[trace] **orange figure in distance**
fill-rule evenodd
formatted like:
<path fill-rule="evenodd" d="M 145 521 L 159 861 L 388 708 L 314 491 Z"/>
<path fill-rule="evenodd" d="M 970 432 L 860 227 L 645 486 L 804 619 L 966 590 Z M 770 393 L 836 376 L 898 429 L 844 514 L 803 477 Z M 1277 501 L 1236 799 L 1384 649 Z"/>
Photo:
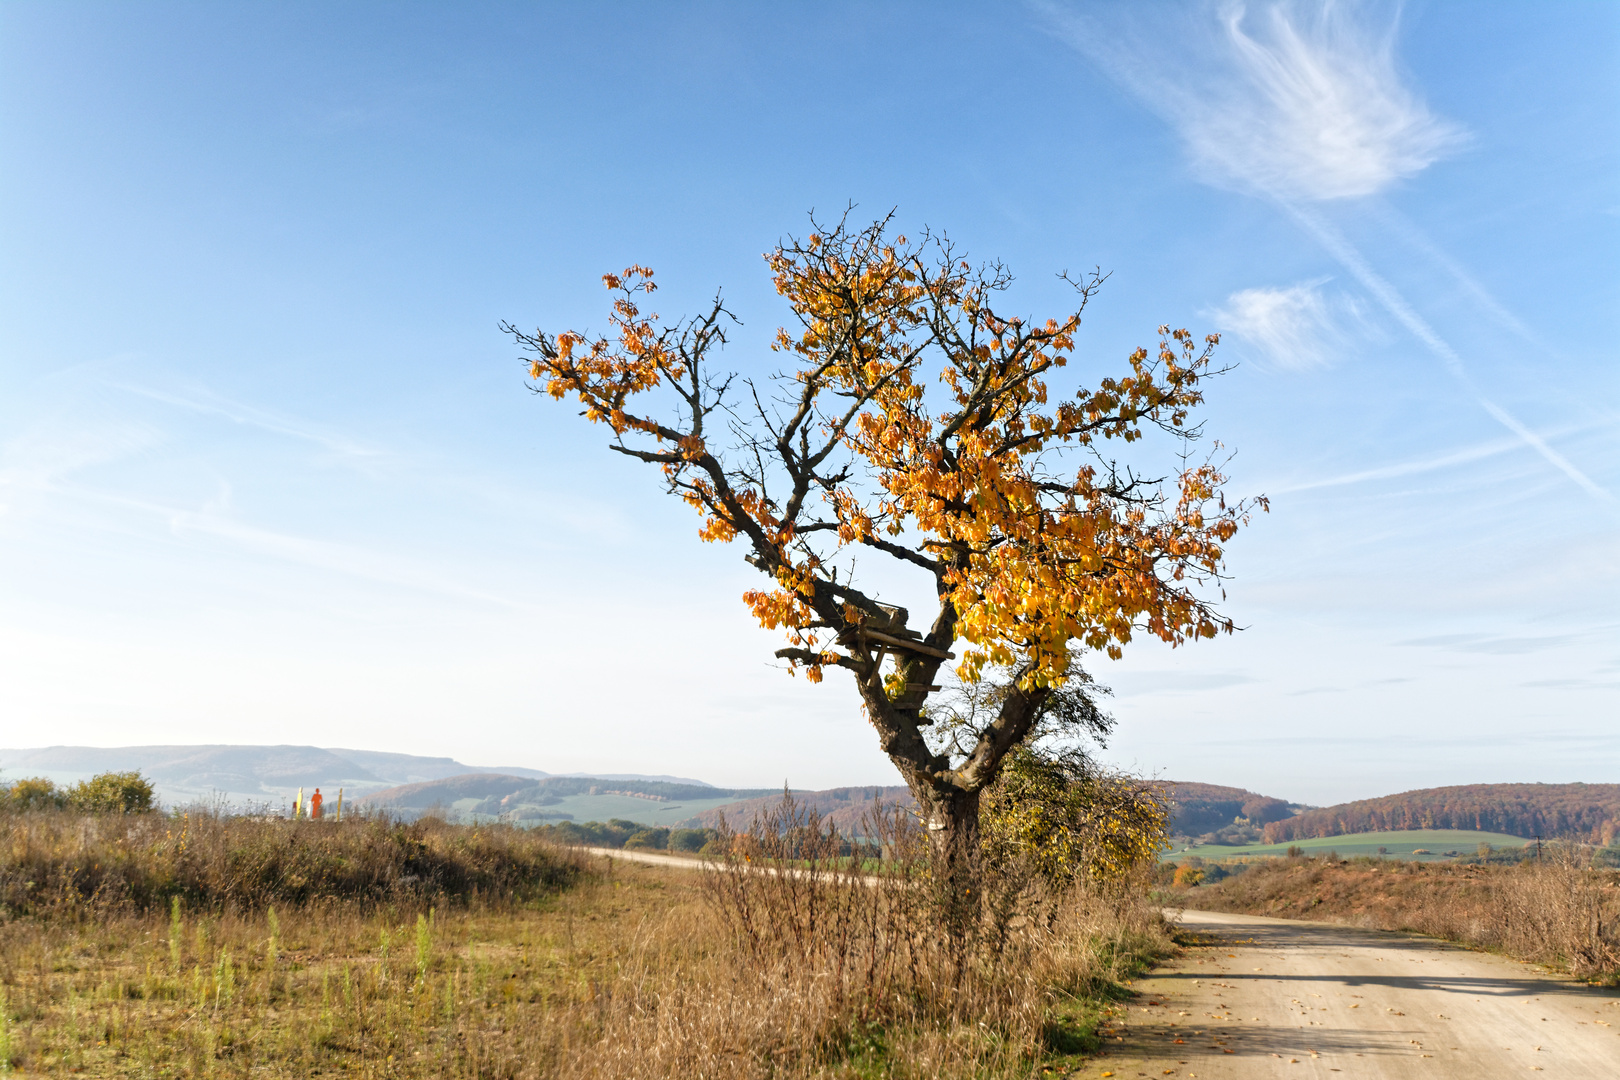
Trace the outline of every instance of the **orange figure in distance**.
<path fill-rule="evenodd" d="M 309 804 L 309 815 L 311 819 L 320 819 L 322 816 L 322 796 L 317 786 Z"/>

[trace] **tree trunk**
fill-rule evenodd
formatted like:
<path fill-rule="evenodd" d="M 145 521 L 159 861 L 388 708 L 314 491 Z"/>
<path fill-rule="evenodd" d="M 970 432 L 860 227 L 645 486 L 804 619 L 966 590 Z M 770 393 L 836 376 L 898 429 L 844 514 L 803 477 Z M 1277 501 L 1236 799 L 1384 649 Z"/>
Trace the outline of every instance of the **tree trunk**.
<path fill-rule="evenodd" d="M 952 787 L 942 788 L 920 786 L 916 791 L 930 843 L 934 886 L 941 906 L 945 930 L 953 949 L 965 946 L 973 935 L 980 903 L 980 869 L 979 794 Z"/>

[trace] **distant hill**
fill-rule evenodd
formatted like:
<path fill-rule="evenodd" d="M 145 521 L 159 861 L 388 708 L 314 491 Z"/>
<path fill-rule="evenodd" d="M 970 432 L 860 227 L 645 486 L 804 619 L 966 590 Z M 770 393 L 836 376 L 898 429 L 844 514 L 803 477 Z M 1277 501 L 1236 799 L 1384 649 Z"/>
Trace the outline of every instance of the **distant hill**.
<path fill-rule="evenodd" d="M 1479 784 L 1424 789 L 1312 810 L 1265 826 L 1266 843 L 1370 832 L 1430 829 L 1458 829 L 1497 832 L 1523 837 L 1564 837 L 1609 845 L 1620 830 L 1620 784 Z"/>
<path fill-rule="evenodd" d="M 807 809 L 814 809 L 845 833 L 860 833 L 861 818 L 872 807 L 874 800 L 886 804 L 910 808 L 915 806 L 915 800 L 905 786 L 838 787 L 820 791 L 792 791 L 796 803 Z M 778 789 L 769 793 L 706 810 L 683 823 L 695 827 L 717 827 L 722 813 L 731 827 L 740 831 L 748 828 L 756 816 L 770 809 L 782 800 L 782 791 Z"/>
<path fill-rule="evenodd" d="M 70 784 L 102 772 L 138 770 L 154 783 L 161 803 L 172 806 L 219 797 L 233 804 L 278 803 L 290 800 L 300 786 L 312 788 L 318 785 L 331 792 L 342 786 L 349 798 L 401 785 L 425 783 L 472 773 L 498 772 L 525 782 L 552 776 L 543 771 L 511 766 L 494 768 L 467 765 L 451 758 L 303 745 L 152 745 L 109 748 L 62 746 L 27 749 L 0 749 L 0 780 L 8 781 L 31 776 L 44 776 L 60 784 Z M 661 776 L 647 779 L 705 786 L 701 782 Z M 602 779 L 642 779 L 634 774 L 616 774 Z"/>
<path fill-rule="evenodd" d="M 497 818 L 524 823 L 567 820 L 610 820 L 616 818 L 654 825 L 672 825 L 717 806 L 761 796 L 773 789 L 725 789 L 694 781 L 622 777 L 545 777 L 540 779 L 495 773 L 471 773 L 373 791 L 361 800 L 363 804 L 410 814 L 436 809 L 465 818 Z"/>
<path fill-rule="evenodd" d="M 1301 809 L 1295 804 L 1242 789 L 1202 783 L 1173 781 L 1160 784 L 1173 803 L 1172 833 L 1179 835 L 1199 835 L 1231 825 L 1236 817 L 1246 817 L 1257 826 L 1289 816 Z M 869 786 L 793 792 L 796 802 L 815 809 L 845 831 L 856 831 L 862 815 L 869 809 L 874 798 L 886 803 L 911 808 L 916 804 L 908 789 L 902 786 Z M 757 814 L 773 806 L 782 796 L 778 790 L 769 795 L 715 808 L 693 818 L 688 824 L 714 828 L 722 812 L 733 827 L 746 828 Z"/>
<path fill-rule="evenodd" d="M 1194 836 L 1214 831 L 1233 824 L 1236 818 L 1245 818 L 1258 827 L 1289 818 L 1303 808 L 1280 799 L 1262 795 L 1240 788 L 1194 782 L 1165 781 L 1162 785 L 1173 804 L 1171 831 L 1174 835 Z"/>

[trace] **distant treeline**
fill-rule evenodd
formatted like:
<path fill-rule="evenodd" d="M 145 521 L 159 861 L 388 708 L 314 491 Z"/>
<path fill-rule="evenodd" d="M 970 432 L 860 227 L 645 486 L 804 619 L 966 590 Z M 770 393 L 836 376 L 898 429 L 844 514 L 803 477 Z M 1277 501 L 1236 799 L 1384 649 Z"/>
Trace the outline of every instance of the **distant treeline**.
<path fill-rule="evenodd" d="M 863 822 L 872 811 L 888 806 L 910 808 L 915 805 L 913 796 L 905 786 L 864 786 L 836 788 L 818 791 L 794 791 L 791 796 L 798 807 L 819 814 L 823 820 L 837 827 L 846 835 L 860 835 L 866 831 Z M 722 819 L 732 828 L 747 829 L 756 818 L 767 815 L 782 804 L 785 794 L 780 788 L 759 793 L 738 803 L 705 811 L 690 819 L 692 824 L 710 827 L 718 826 Z"/>
<path fill-rule="evenodd" d="M 0 811 L 9 810 L 15 812 L 68 809 L 94 813 L 145 813 L 154 809 L 154 788 L 139 772 L 107 772 L 67 787 L 60 787 L 48 778 L 36 777 L 17 780 L 9 785 L 0 783 Z"/>
<path fill-rule="evenodd" d="M 1620 784 L 1575 784 L 1481 784 L 1425 789 L 1309 811 L 1268 824 L 1263 832 L 1267 843 L 1368 832 L 1430 829 L 1460 829 L 1507 833 L 1523 837 L 1558 837 L 1610 845 L 1620 830 Z"/>
<path fill-rule="evenodd" d="M 668 781 L 620 780 L 586 777 L 552 777 L 537 779 L 491 773 L 473 773 L 394 787 L 366 795 L 364 802 L 397 810 L 428 810 L 464 799 L 480 799 L 480 803 L 465 810 L 475 815 L 506 816 L 512 821 L 565 818 L 569 815 L 543 811 L 567 797 L 596 794 L 628 794 L 662 801 L 744 799 L 767 793 L 773 789 L 727 789 Z"/>
<path fill-rule="evenodd" d="M 1173 804 L 1173 814 L 1170 828 L 1173 834 L 1194 836 L 1232 825 L 1236 819 L 1243 818 L 1257 826 L 1288 819 L 1297 808 L 1283 800 L 1258 794 L 1244 789 L 1202 783 L 1174 781 L 1163 784 Z"/>
<path fill-rule="evenodd" d="M 716 830 L 708 828 L 672 828 L 648 826 L 622 819 L 613 819 L 605 823 L 597 822 L 578 823 L 570 821 L 538 826 L 531 830 L 538 837 L 561 845 L 599 847 L 632 850 L 666 850 L 689 853 L 700 853 L 720 835 Z"/>

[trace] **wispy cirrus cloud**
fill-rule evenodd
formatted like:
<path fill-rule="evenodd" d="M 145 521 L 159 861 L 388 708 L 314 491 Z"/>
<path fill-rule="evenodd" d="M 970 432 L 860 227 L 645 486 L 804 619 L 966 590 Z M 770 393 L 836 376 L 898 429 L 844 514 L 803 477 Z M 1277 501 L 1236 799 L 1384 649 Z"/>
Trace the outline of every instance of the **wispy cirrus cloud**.
<path fill-rule="evenodd" d="M 1467 141 L 1464 129 L 1435 115 L 1401 78 L 1395 59 L 1395 22 L 1373 23 L 1360 3 L 1269 3 L 1253 13 L 1240 2 L 1191 9 L 1180 32 L 1145 29 L 1128 8 L 1125 22 L 1049 5 L 1042 9 L 1061 35 L 1173 126 L 1181 136 L 1200 179 L 1282 198 L 1316 201 L 1369 196 L 1418 173 Z"/>
<path fill-rule="evenodd" d="M 205 388 L 195 387 L 183 392 L 167 390 L 147 385 L 120 383 L 114 385 L 117 389 L 195 413 L 222 417 L 235 423 L 255 427 L 273 433 L 315 444 L 343 457 L 354 459 L 374 459 L 386 456 L 385 451 L 362 443 L 342 433 L 322 429 L 316 425 L 232 400 Z"/>
<path fill-rule="evenodd" d="M 1356 4 L 1330 3 L 1273 5 L 1250 21 L 1242 4 L 1226 4 L 1219 14 L 1239 76 L 1203 102 L 1194 102 L 1182 131 L 1195 160 L 1238 181 L 1282 196 L 1318 200 L 1366 196 L 1420 172 L 1467 139 L 1461 128 L 1434 115 L 1400 79 L 1394 59 L 1394 24 L 1375 29 L 1359 17 Z"/>
<path fill-rule="evenodd" d="M 1360 320 L 1360 311 L 1348 298 L 1325 296 L 1322 281 L 1314 281 L 1286 287 L 1258 287 L 1234 292 L 1218 310 L 1212 313 L 1221 332 L 1233 334 L 1258 352 L 1272 367 L 1289 370 L 1300 370 L 1329 365 L 1351 345 L 1346 325 Z"/>
<path fill-rule="evenodd" d="M 1594 498 L 1613 506 L 1613 495 L 1473 382 L 1457 350 L 1318 208 L 1321 204 L 1373 196 L 1419 173 L 1469 139 L 1462 127 L 1434 115 L 1403 79 L 1395 59 L 1396 18 L 1377 18 L 1368 4 L 1330 1 L 1313 5 L 1280 0 L 1256 10 L 1231 2 L 1174 11 L 1126 5 L 1100 17 L 1047 3 L 1038 5 L 1055 31 L 1179 132 L 1199 180 L 1271 198 L 1469 391 L 1484 411 Z M 1311 324 L 1308 296 L 1258 293 L 1245 298 L 1258 341 L 1287 349 L 1297 347 Z M 1523 327 L 1456 264 L 1434 249 L 1434 255 L 1497 322 Z M 1413 226 L 1407 238 L 1426 244 Z"/>

